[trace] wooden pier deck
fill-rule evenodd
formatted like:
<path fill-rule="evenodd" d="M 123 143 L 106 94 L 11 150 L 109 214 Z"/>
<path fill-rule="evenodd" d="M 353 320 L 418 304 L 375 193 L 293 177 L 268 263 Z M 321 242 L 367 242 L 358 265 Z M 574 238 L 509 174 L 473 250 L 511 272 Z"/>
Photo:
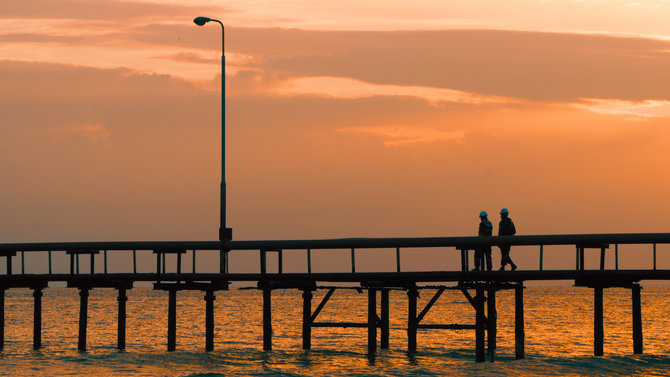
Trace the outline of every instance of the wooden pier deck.
<path fill-rule="evenodd" d="M 302 291 L 303 305 L 303 349 L 311 348 L 311 328 L 358 327 L 367 329 L 369 354 L 375 354 L 378 337 L 380 348 L 389 348 L 389 290 L 404 290 L 407 294 L 407 351 L 417 351 L 417 330 L 474 330 L 475 361 L 494 360 L 496 345 L 496 292 L 500 290 L 515 290 L 515 349 L 517 358 L 525 358 L 524 305 L 523 291 L 525 281 L 570 280 L 574 285 L 592 288 L 594 292 L 594 356 L 602 355 L 604 344 L 603 317 L 603 289 L 615 287 L 631 288 L 633 342 L 635 354 L 643 353 L 643 336 L 640 293 L 642 280 L 670 280 L 670 270 L 657 268 L 657 244 L 670 244 L 670 233 L 639 233 L 635 234 L 597 234 L 488 237 L 374 238 L 358 238 L 306 240 L 144 242 L 80 242 L 0 244 L 0 257 L 5 257 L 4 274 L 0 274 L 0 351 L 4 343 L 5 290 L 16 288 L 33 289 L 34 303 L 34 349 L 41 349 L 41 331 L 42 291 L 53 283 L 61 282 L 80 291 L 79 350 L 86 349 L 89 290 L 97 288 L 114 288 L 118 290 L 118 349 L 125 349 L 125 333 L 127 292 L 137 282 L 153 282 L 154 289 L 168 291 L 168 319 L 167 350 L 176 350 L 176 308 L 177 292 L 184 290 L 199 290 L 205 293 L 206 318 L 205 323 L 205 350 L 214 350 L 214 302 L 217 291 L 225 291 L 235 282 L 250 282 L 263 292 L 263 349 L 272 350 L 272 290 L 295 289 Z M 471 271 L 470 257 L 477 248 L 503 245 L 534 246 L 537 251 L 537 268 L 512 271 Z M 330 283 L 348 283 L 348 287 L 368 292 L 368 320 L 364 322 L 320 322 L 317 317 L 335 291 L 346 287 L 321 285 Z M 473 308 L 473 322 L 462 324 L 425 324 L 421 322 L 446 289 L 461 291 Z M 457 253 L 459 260 L 452 269 L 435 271 L 410 271 L 401 265 L 401 257 L 422 248 L 437 249 L 446 253 Z M 371 250 L 387 249 L 395 252 L 394 268 L 388 271 L 364 272 L 356 269 L 357 256 Z M 312 250 L 350 254 L 350 270 L 344 272 L 312 271 Z M 648 245 L 651 251 L 647 269 L 623 269 L 619 264 L 619 245 Z M 575 269 L 546 269 L 544 261 L 545 247 L 560 246 L 573 246 L 575 253 L 562 255 L 562 260 L 575 260 Z M 240 273 L 229 265 L 230 253 L 256 253 L 258 257 L 258 272 Z M 289 250 L 304 250 L 305 272 L 284 272 L 283 253 Z M 196 259 L 200 251 L 218 251 L 218 272 L 196 272 Z M 127 272 L 108 272 L 108 256 L 111 252 L 132 254 L 132 269 L 129 262 Z M 417 304 L 418 291 L 429 288 L 436 291 L 426 306 L 419 311 Z M 56 270 L 51 258 L 55 252 L 69 257 L 69 270 Z M 150 251 L 156 256 L 152 266 L 147 266 L 144 259 L 138 269 L 137 251 Z M 320 303 L 312 310 L 313 292 L 318 289 L 328 289 Z M 585 254 L 594 251 L 600 254 L 593 266 L 587 266 Z M 190 258 L 192 268 L 188 271 L 182 271 L 185 258 Z M 268 271 L 268 256 L 274 253 L 273 272 Z M 49 272 L 31 273 L 37 264 Z M 173 261 L 174 271 L 167 271 L 168 259 Z M 26 264 L 26 255 L 30 255 L 30 265 Z"/>

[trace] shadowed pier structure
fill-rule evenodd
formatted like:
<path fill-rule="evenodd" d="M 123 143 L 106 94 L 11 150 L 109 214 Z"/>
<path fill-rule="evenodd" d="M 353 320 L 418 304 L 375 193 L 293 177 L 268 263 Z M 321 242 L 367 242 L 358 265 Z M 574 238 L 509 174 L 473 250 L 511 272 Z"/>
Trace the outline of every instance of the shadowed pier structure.
<path fill-rule="evenodd" d="M 657 269 L 657 244 L 670 244 L 670 233 L 644 233 L 639 234 L 594 234 L 480 237 L 367 238 L 305 240 L 152 242 L 85 242 L 0 244 L 0 257 L 5 257 L 4 274 L 0 273 L 0 350 L 4 344 L 5 310 L 5 291 L 15 288 L 27 288 L 33 290 L 34 306 L 33 349 L 41 349 L 42 291 L 52 283 L 63 283 L 79 290 L 80 298 L 78 350 L 86 351 L 89 292 L 96 288 L 112 288 L 118 291 L 118 350 L 126 347 L 127 292 L 138 282 L 153 282 L 153 289 L 168 291 L 167 336 L 167 351 L 177 349 L 177 295 L 181 290 L 204 292 L 205 310 L 205 350 L 213 351 L 215 328 L 214 303 L 217 292 L 228 290 L 231 282 L 256 283 L 256 289 L 262 291 L 263 349 L 272 350 L 272 291 L 290 289 L 302 291 L 302 348 L 312 348 L 312 330 L 317 329 L 340 328 L 359 328 L 367 330 L 367 353 L 374 357 L 378 344 L 382 350 L 390 346 L 390 317 L 389 291 L 405 291 L 407 296 L 406 346 L 410 354 L 418 350 L 417 335 L 418 331 L 451 330 L 474 330 L 474 355 L 476 361 L 495 360 L 497 332 L 496 292 L 503 290 L 514 290 L 515 354 L 517 359 L 525 358 L 524 283 L 528 281 L 557 280 L 573 281 L 575 286 L 593 288 L 593 355 L 603 355 L 605 343 L 603 289 L 615 287 L 631 289 L 633 350 L 635 354 L 643 353 L 643 337 L 640 280 L 670 280 L 670 270 Z M 470 257 L 477 247 L 503 245 L 536 247 L 539 252 L 537 268 L 512 271 L 470 271 Z M 363 322 L 337 322 L 319 321 L 319 315 L 336 291 L 355 288 L 367 302 L 367 319 Z M 460 291 L 472 308 L 472 319 L 466 323 L 439 324 L 425 323 L 424 319 L 446 290 Z M 409 271 L 401 267 L 401 260 L 422 247 L 456 254 L 454 268 L 436 271 Z M 653 248 L 648 269 L 619 269 L 619 245 L 646 245 Z M 350 272 L 312 272 L 312 254 L 314 250 L 330 253 L 348 253 L 351 259 Z M 363 272 L 356 268 L 357 254 L 371 250 L 388 249 L 396 266 L 388 271 Z M 575 268 L 550 270 L 544 267 L 545 247 L 570 246 L 575 249 Z M 236 273 L 234 266 L 229 266 L 230 253 L 257 253 L 259 260 L 258 273 Z M 221 273 L 196 272 L 196 255 L 198 251 L 216 251 Z M 283 252 L 301 250 L 305 252 L 306 272 L 284 272 Z M 132 257 L 132 271 L 110 273 L 108 267 L 109 253 L 123 253 Z M 56 272 L 52 260 L 54 253 L 69 258 L 69 270 Z M 155 265 L 146 265 L 146 259 L 138 266 L 137 251 L 153 252 Z M 435 292 L 426 304 L 419 307 L 419 292 Z M 276 257 L 276 272 L 269 272 L 268 253 Z M 314 309 L 314 293 L 320 290 L 326 292 Z M 185 258 L 192 258 L 190 271 L 182 271 Z M 36 255 L 43 256 L 46 263 L 35 263 Z M 563 247 L 563 261 L 572 259 Z M 30 264 L 26 264 L 25 255 L 31 253 Z M 595 255 L 585 256 L 591 250 L 600 251 Z M 586 262 L 599 261 L 589 269 Z"/>

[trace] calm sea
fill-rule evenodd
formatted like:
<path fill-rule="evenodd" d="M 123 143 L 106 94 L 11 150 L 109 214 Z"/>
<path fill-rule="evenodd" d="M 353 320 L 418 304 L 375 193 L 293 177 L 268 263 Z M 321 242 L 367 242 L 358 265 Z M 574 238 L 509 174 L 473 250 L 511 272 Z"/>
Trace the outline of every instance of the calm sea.
<path fill-rule="evenodd" d="M 600 375 L 615 376 L 670 376 L 670 334 L 668 325 L 670 312 L 670 288 L 647 288 L 642 291 L 645 354 L 633 356 L 630 289 L 605 289 L 605 357 L 593 357 L 593 293 L 591 289 L 571 287 L 529 287 L 525 291 L 526 345 L 526 360 L 514 360 L 514 297 L 512 291 L 498 291 L 498 348 L 495 363 L 474 363 L 474 331 L 420 330 L 418 338 L 418 352 L 410 357 L 406 352 L 406 335 L 407 295 L 401 291 L 391 291 L 391 342 L 389 350 L 378 350 L 374 359 L 367 358 L 367 334 L 365 329 L 313 329 L 311 351 L 301 350 L 301 295 L 295 291 L 273 291 L 273 351 L 262 352 L 262 296 L 256 290 L 232 290 L 218 293 L 215 307 L 216 335 L 214 352 L 204 352 L 204 301 L 202 292 L 179 292 L 178 297 L 178 315 L 177 352 L 166 352 L 167 293 L 146 288 L 135 288 L 129 291 L 126 352 L 116 351 L 116 291 L 109 289 L 92 289 L 89 304 L 88 351 L 77 352 L 79 298 L 77 289 L 49 288 L 43 292 L 43 349 L 32 351 L 32 291 L 19 289 L 6 291 L 5 349 L 0 353 L 0 375 L 5 376 L 237 376 L 469 376 L 473 375 L 564 376 Z M 338 290 L 320 315 L 319 321 L 366 321 L 367 295 L 351 290 Z M 421 323 L 474 323 L 474 311 L 460 292 L 446 292 Z M 433 291 L 426 290 L 421 293 L 420 308 L 431 298 Z M 315 293 L 314 308 L 326 291 L 320 289 Z"/>

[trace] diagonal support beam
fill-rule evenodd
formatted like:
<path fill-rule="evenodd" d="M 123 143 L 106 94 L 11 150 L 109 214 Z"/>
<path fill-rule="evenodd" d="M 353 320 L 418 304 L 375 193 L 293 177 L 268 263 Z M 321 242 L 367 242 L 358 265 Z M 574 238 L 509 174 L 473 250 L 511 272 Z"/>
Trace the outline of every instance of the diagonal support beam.
<path fill-rule="evenodd" d="M 416 323 L 419 324 L 432 307 L 442 294 L 445 290 L 445 288 L 439 288 L 438 290 L 426 306 L 421 312 L 417 318 Z"/>
<path fill-rule="evenodd" d="M 464 288 L 460 288 L 462 292 L 472 306 L 476 311 L 477 308 L 477 304 L 476 302 L 469 292 Z"/>
<path fill-rule="evenodd" d="M 335 291 L 335 288 L 331 288 L 326 294 L 318 306 L 313 314 L 312 314 L 310 322 L 314 322 L 321 311 L 328 301 L 329 299 Z"/>

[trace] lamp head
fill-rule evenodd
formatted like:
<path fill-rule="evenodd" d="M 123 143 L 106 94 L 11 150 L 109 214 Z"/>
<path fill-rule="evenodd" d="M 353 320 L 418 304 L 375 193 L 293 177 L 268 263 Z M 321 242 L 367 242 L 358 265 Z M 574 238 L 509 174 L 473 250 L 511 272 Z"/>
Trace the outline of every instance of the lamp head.
<path fill-rule="evenodd" d="M 199 26 L 203 26 L 206 23 L 213 20 L 207 17 L 197 17 L 193 20 L 195 24 Z"/>

